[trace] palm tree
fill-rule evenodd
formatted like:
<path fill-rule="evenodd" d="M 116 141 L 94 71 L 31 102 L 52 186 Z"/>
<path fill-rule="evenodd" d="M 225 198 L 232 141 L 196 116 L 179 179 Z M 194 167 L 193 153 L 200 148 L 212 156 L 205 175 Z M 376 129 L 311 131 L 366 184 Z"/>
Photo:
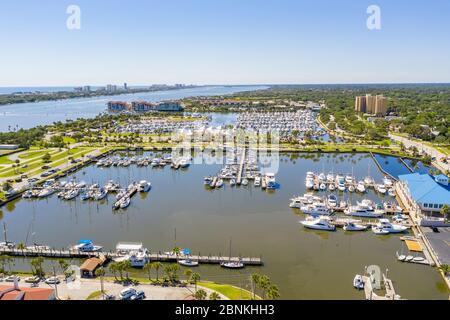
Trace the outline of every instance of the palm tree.
<path fill-rule="evenodd" d="M 100 277 L 101 291 L 103 293 L 104 293 L 104 289 L 103 280 L 105 273 L 105 271 L 103 267 L 99 267 L 96 271 L 95 269 L 95 275 L 96 277 Z"/>
<path fill-rule="evenodd" d="M 203 289 L 199 289 L 199 290 L 195 292 L 194 296 L 196 300 L 205 300 L 207 296 L 207 294 Z"/>
<path fill-rule="evenodd" d="M 450 213 L 450 206 L 446 204 L 441 208 L 440 212 L 446 220 L 447 218 L 448 220 L 448 217 Z"/>
<path fill-rule="evenodd" d="M 220 295 L 216 292 L 215 291 L 211 293 L 209 297 L 210 300 L 221 300 L 221 299 Z"/>
<path fill-rule="evenodd" d="M 198 273 L 192 273 L 191 276 L 191 280 L 194 284 L 195 287 L 195 291 L 197 291 L 197 283 L 200 279 L 200 274 Z"/>
<path fill-rule="evenodd" d="M 126 279 L 129 279 L 129 271 L 132 267 L 131 262 L 129 260 L 125 260 L 121 262 L 122 267 L 126 274 Z"/>
<path fill-rule="evenodd" d="M 175 247 L 174 246 L 173 251 L 178 257 L 179 253 L 180 255 L 181 249 L 180 247 Z"/>
<path fill-rule="evenodd" d="M 31 260 L 30 263 L 33 274 L 40 277 L 44 277 L 45 276 L 45 272 L 43 270 L 42 265 L 44 261 L 43 257 L 36 257 Z"/>
<path fill-rule="evenodd" d="M 163 267 L 162 263 L 158 261 L 153 263 L 153 267 L 156 271 L 156 281 L 159 282 L 159 269 Z"/>
<path fill-rule="evenodd" d="M 278 286 L 274 285 L 272 285 L 268 288 L 267 292 L 268 298 L 272 300 L 274 300 L 280 297 L 280 293 L 279 292 Z"/>
<path fill-rule="evenodd" d="M 190 282 L 192 274 L 193 273 L 191 269 L 187 268 L 189 269 L 187 269 L 184 271 L 184 275 L 187 277 L 186 282 Z"/>
<path fill-rule="evenodd" d="M 111 262 L 108 267 L 110 272 L 113 273 L 114 276 L 116 281 L 118 280 L 116 274 L 118 270 L 118 266 L 116 262 Z"/>
<path fill-rule="evenodd" d="M 143 269 L 147 271 L 148 273 L 148 279 L 151 280 L 151 270 L 154 266 L 153 267 L 153 263 L 147 263 L 145 264 Z"/>
<path fill-rule="evenodd" d="M 259 286 L 262 290 L 262 297 L 264 301 L 266 293 L 266 292 L 270 286 L 270 280 L 268 276 L 264 275 L 263 275 L 260 277 Z"/>
<path fill-rule="evenodd" d="M 26 247 L 24 243 L 22 242 L 17 244 L 17 248 L 18 250 L 22 250 L 26 249 Z"/>
<path fill-rule="evenodd" d="M 261 276 L 259 274 L 255 273 L 251 275 L 252 286 L 253 296 L 253 300 L 257 299 L 256 298 L 256 289 L 259 285 Z"/>
<path fill-rule="evenodd" d="M 450 266 L 447 264 L 442 264 L 439 268 L 439 270 L 443 272 L 445 276 L 449 275 L 450 273 Z"/>
<path fill-rule="evenodd" d="M 64 272 L 68 267 L 68 263 L 63 259 L 60 259 L 59 258 L 58 263 L 62 271 L 63 274 Z"/>

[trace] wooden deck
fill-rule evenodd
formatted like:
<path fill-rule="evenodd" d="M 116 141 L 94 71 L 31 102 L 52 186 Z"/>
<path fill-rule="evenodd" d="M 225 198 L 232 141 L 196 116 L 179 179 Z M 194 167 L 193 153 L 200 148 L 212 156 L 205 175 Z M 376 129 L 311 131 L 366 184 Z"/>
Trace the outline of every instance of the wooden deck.
<path fill-rule="evenodd" d="M 44 250 L 38 249 L 26 249 L 22 250 L 18 249 L 0 248 L 0 255 L 6 255 L 20 257 L 36 257 L 38 256 L 50 258 L 81 258 L 98 257 L 103 256 L 109 259 L 113 259 L 121 257 L 121 256 L 114 252 L 101 251 L 95 252 L 85 252 L 77 250 L 67 249 L 55 250 L 57 249 L 48 249 Z M 189 260 L 197 261 L 202 264 L 220 264 L 224 262 L 236 262 L 241 261 L 244 265 L 255 266 L 262 266 L 263 264 L 261 257 L 231 257 L 215 255 L 190 255 Z M 176 262 L 187 257 L 182 255 L 158 253 L 150 253 L 150 261 L 171 262 Z"/>

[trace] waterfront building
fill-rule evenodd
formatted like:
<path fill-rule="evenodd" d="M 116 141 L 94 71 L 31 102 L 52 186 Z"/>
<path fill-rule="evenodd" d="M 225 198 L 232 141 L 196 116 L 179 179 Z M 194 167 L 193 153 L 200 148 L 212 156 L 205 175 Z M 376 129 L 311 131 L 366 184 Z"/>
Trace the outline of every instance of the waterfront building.
<path fill-rule="evenodd" d="M 173 112 L 179 111 L 183 111 L 184 108 L 183 107 L 181 103 L 177 101 L 165 101 L 158 103 L 156 106 L 156 111 L 175 111 Z"/>
<path fill-rule="evenodd" d="M 112 93 L 117 91 L 117 86 L 115 85 L 108 84 L 106 87 L 106 91 Z"/>
<path fill-rule="evenodd" d="M 82 90 L 83 92 L 90 93 L 91 91 L 91 86 L 87 85 L 88 86 L 84 86 Z"/>
<path fill-rule="evenodd" d="M 90 278 L 95 276 L 95 272 L 99 267 L 103 265 L 106 259 L 103 255 L 99 258 L 95 257 L 87 259 L 83 263 L 80 267 L 81 276 L 86 278 Z"/>
<path fill-rule="evenodd" d="M 413 174 L 399 175 L 399 182 L 395 185 L 399 195 L 404 205 L 412 212 L 421 217 L 426 219 L 430 217 L 440 218 L 441 220 L 431 219 L 437 222 L 445 223 L 444 218 L 440 213 L 440 212 L 444 205 L 450 205 L 450 188 L 448 184 L 448 177 L 442 174 L 434 176 L 428 174 L 412 173 Z"/>
<path fill-rule="evenodd" d="M 155 104 L 151 102 L 141 101 L 134 101 L 136 102 L 132 102 L 132 111 L 137 112 L 146 112 L 155 110 Z"/>
<path fill-rule="evenodd" d="M 115 112 L 129 111 L 131 107 L 129 103 L 125 102 L 117 101 L 111 101 L 107 104 L 108 107 L 108 111 Z"/>

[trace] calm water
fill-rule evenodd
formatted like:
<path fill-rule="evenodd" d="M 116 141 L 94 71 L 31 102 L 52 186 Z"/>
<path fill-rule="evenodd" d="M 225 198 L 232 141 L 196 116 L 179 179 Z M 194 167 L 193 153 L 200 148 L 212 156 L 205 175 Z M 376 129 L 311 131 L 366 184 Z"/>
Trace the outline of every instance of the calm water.
<path fill-rule="evenodd" d="M 395 252 L 402 249 L 402 243 L 397 236 L 377 236 L 370 232 L 348 234 L 340 230 L 334 233 L 306 230 L 297 222 L 305 217 L 287 206 L 291 196 L 305 193 L 304 182 L 306 171 L 330 171 L 348 173 L 353 172 L 359 178 L 365 177 L 369 166 L 372 175 L 379 181 L 383 178 L 369 155 L 331 154 L 291 154 L 282 156 L 277 180 L 281 185 L 280 189 L 270 193 L 250 186 L 235 188 L 227 186 L 220 190 L 207 191 L 203 185 L 203 176 L 217 173 L 220 165 L 193 165 L 186 170 L 174 171 L 169 168 L 159 169 L 133 167 L 100 169 L 92 165 L 74 174 L 80 181 L 104 183 L 111 178 L 126 184 L 133 180 L 148 179 L 154 185 L 150 193 L 136 195 L 127 210 L 112 212 L 112 201 L 102 203 L 74 201 L 66 202 L 59 200 L 55 195 L 45 200 L 18 200 L 2 208 L 3 219 L 7 224 L 10 240 L 22 243 L 30 232 L 29 242 L 35 241 L 58 247 L 65 247 L 76 243 L 80 239 L 87 238 L 112 250 L 118 241 L 140 241 L 153 251 L 165 251 L 174 247 L 174 229 L 177 229 L 177 246 L 190 248 L 193 253 L 212 254 L 228 254 L 229 238 L 233 243 L 233 254 L 261 256 L 266 264 L 262 267 L 248 267 L 240 271 L 223 270 L 217 266 L 200 266 L 197 271 L 206 279 L 236 284 L 249 288 L 249 275 L 256 271 L 269 275 L 274 283 L 278 284 L 283 298 L 290 299 L 363 299 L 363 294 L 353 289 L 352 280 L 356 273 L 362 273 L 365 266 L 375 264 L 388 269 L 397 291 L 403 297 L 411 299 L 448 299 L 443 282 L 438 273 L 430 267 L 400 263 L 395 259 Z M 358 196 L 345 194 L 346 199 L 352 197 L 353 203 Z M 16 268 L 26 268 L 25 264 L 18 262 Z M 371 192 L 368 197 L 378 199 Z"/>
<path fill-rule="evenodd" d="M 396 178 L 398 178 L 399 175 L 410 174 L 411 172 L 401 161 L 398 157 L 389 156 L 377 154 L 373 154 L 382 168 Z M 415 161 L 410 159 L 406 159 L 404 160 L 413 171 L 424 174 L 428 173 L 430 168 L 419 161 Z"/>
<path fill-rule="evenodd" d="M 129 102 L 137 100 L 157 101 L 175 99 L 180 99 L 193 96 L 207 96 L 232 94 L 237 92 L 258 90 L 268 88 L 265 86 L 211 86 L 207 87 L 191 88 L 186 89 L 162 91 L 99 97 L 74 99 L 54 101 L 48 101 L 36 103 L 28 103 L 0 106 L 0 131 L 5 131 L 22 128 L 30 128 L 39 125 L 50 124 L 57 121 L 63 121 L 68 119 L 87 118 L 92 118 L 105 111 L 107 102 L 113 100 L 127 101 Z"/>

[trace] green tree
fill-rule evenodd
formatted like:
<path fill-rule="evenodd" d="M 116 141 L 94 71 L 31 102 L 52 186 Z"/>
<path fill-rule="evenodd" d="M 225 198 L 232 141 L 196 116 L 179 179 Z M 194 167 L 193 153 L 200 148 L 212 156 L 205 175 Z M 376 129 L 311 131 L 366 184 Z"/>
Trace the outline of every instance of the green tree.
<path fill-rule="evenodd" d="M 49 154 L 48 152 L 44 154 L 42 158 L 42 160 L 45 164 L 46 163 L 50 162 L 51 158 L 50 152 Z"/>
<path fill-rule="evenodd" d="M 119 272 L 118 263 L 116 262 L 111 262 L 108 267 L 109 271 L 114 275 L 116 281 L 118 280 L 117 276 L 118 270 Z"/>
<path fill-rule="evenodd" d="M 259 287 L 261 288 L 262 292 L 262 296 L 263 300 L 265 299 L 267 290 L 269 289 L 270 285 L 270 280 L 268 276 L 264 275 L 263 274 L 260 278 L 259 283 Z"/>
<path fill-rule="evenodd" d="M 203 289 L 199 289 L 199 290 L 195 292 L 194 296 L 196 300 L 205 300 L 207 296 L 206 290 L 205 292 Z"/>
<path fill-rule="evenodd" d="M 104 282 L 103 284 L 104 279 L 105 271 L 103 267 L 99 267 L 96 271 L 95 269 L 95 275 L 96 277 L 100 277 L 101 291 L 103 294 L 104 292 Z"/>
<path fill-rule="evenodd" d="M 450 211 L 450 206 L 446 204 L 441 208 L 440 212 L 443 216 L 444 218 L 448 219 L 448 218 Z"/>
<path fill-rule="evenodd" d="M 200 274 L 198 273 L 192 273 L 191 277 L 191 281 L 194 283 L 195 291 L 197 291 L 197 284 L 199 280 L 200 282 Z"/>
<path fill-rule="evenodd" d="M 159 281 L 159 271 L 163 266 L 161 262 L 157 261 L 153 263 L 153 268 L 155 269 L 156 273 L 156 281 L 160 282 Z"/>
<path fill-rule="evenodd" d="M 269 299 L 274 300 L 275 300 L 280 297 L 280 295 L 279 291 L 278 286 L 274 285 L 270 285 L 267 291 L 267 295 Z"/>
<path fill-rule="evenodd" d="M 32 273 L 36 276 L 41 277 L 41 278 L 45 276 L 45 273 L 43 269 L 44 258 L 42 257 L 36 257 L 31 260 L 30 263 L 32 271 Z"/>
<path fill-rule="evenodd" d="M 148 279 L 151 280 L 151 270 L 153 267 L 153 263 L 147 263 L 145 264 L 143 269 L 146 271 L 147 271 L 148 275 Z"/>
<path fill-rule="evenodd" d="M 261 279 L 261 275 L 256 273 L 253 273 L 251 276 L 252 290 L 253 296 L 253 300 L 257 299 L 256 298 L 256 288 L 259 287 L 260 279 Z"/>
<path fill-rule="evenodd" d="M 212 300 L 221 300 L 221 299 L 220 295 L 216 292 L 215 291 L 213 292 L 209 295 L 209 299 Z"/>

